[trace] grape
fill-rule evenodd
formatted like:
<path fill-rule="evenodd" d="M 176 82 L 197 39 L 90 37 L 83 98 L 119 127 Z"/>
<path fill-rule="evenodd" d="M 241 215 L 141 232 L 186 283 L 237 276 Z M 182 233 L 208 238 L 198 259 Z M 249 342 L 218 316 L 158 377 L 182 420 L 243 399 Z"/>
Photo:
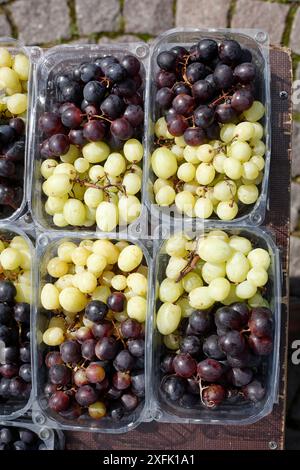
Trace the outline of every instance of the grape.
<path fill-rule="evenodd" d="M 120 82 L 124 80 L 126 78 L 127 74 L 126 70 L 121 64 L 115 63 L 113 63 L 105 67 L 105 74 L 107 78 L 108 78 L 114 82 Z"/>
<path fill-rule="evenodd" d="M 167 126 L 169 133 L 174 136 L 181 136 L 188 127 L 188 123 L 187 122 L 183 116 L 178 114 L 168 120 Z"/>
<path fill-rule="evenodd" d="M 83 97 L 90 103 L 97 105 L 99 105 L 102 101 L 104 97 L 106 92 L 106 88 L 100 83 L 97 81 L 90 81 L 84 86 L 83 91 Z"/>
<path fill-rule="evenodd" d="M 231 330 L 233 331 L 229 331 L 219 338 L 219 345 L 222 351 L 229 354 L 235 355 L 241 353 L 245 348 L 245 344 L 246 346 L 245 340 L 241 333 L 235 330 Z"/>
<path fill-rule="evenodd" d="M 251 334 L 248 339 L 248 342 L 250 346 L 254 353 L 260 356 L 264 356 L 270 354 L 273 348 L 273 344 L 271 338 L 267 336 L 262 337 L 258 337 L 253 334 Z"/>
<path fill-rule="evenodd" d="M 88 410 L 89 416 L 95 419 L 100 419 L 106 415 L 106 408 L 104 403 L 99 401 L 89 405 Z"/>
<path fill-rule="evenodd" d="M 186 76 L 189 83 L 193 84 L 198 81 L 204 78 L 208 74 L 207 71 L 206 67 L 202 63 L 198 62 L 194 62 L 187 67 L 186 72 Z"/>
<path fill-rule="evenodd" d="M 89 364 L 85 371 L 86 375 L 86 379 L 87 378 L 89 382 L 94 384 L 103 381 L 105 377 L 105 371 L 103 367 L 99 364 L 95 362 Z"/>
<path fill-rule="evenodd" d="M 96 359 L 95 350 L 97 342 L 96 340 L 92 339 L 88 339 L 84 341 L 81 346 L 81 354 L 83 358 L 88 360 L 92 360 Z"/>
<path fill-rule="evenodd" d="M 206 338 L 203 344 L 203 350 L 204 354 L 210 358 L 218 360 L 221 360 L 225 358 L 225 354 L 222 351 L 219 346 L 218 340 L 218 336 L 214 334 Z"/>
<path fill-rule="evenodd" d="M 142 398 L 145 396 L 145 376 L 144 372 L 140 372 L 133 373 L 131 376 L 131 388 L 133 392 L 137 397 Z"/>
<path fill-rule="evenodd" d="M 123 293 L 119 292 L 116 292 L 114 293 L 108 297 L 107 302 L 107 304 L 108 308 L 116 312 L 122 312 L 124 308 L 125 301 L 125 297 Z"/>
<path fill-rule="evenodd" d="M 233 40 L 224 40 L 219 46 L 219 56 L 222 61 L 223 62 L 227 64 L 232 64 L 237 63 L 240 59 L 242 54 L 242 50 L 241 47 L 237 41 Z"/>
<path fill-rule="evenodd" d="M 121 140 L 126 140 L 131 138 L 133 134 L 133 129 L 130 123 L 123 116 L 122 118 L 114 119 L 116 120 L 112 121 L 110 130 L 113 135 Z"/>
<path fill-rule="evenodd" d="M 253 373 L 251 369 L 249 368 L 233 368 L 227 373 L 227 377 L 233 385 L 237 387 L 241 387 L 246 385 L 250 383 L 253 377 Z"/>
<path fill-rule="evenodd" d="M 66 135 L 62 134 L 55 134 L 50 137 L 49 142 L 49 148 L 53 155 L 58 156 L 63 155 L 67 153 L 70 147 L 70 143 L 68 138 Z"/>
<path fill-rule="evenodd" d="M 144 339 L 140 339 L 142 338 L 138 339 L 132 339 L 128 340 L 127 344 L 129 352 L 133 355 L 132 356 L 139 358 L 144 356 L 145 348 L 145 343 Z"/>
<path fill-rule="evenodd" d="M 208 101 L 213 95 L 214 90 L 210 83 L 206 80 L 197 80 L 192 86 L 192 94 L 195 99 L 196 100 L 201 103 L 204 103 Z"/>
<path fill-rule="evenodd" d="M 181 353 L 177 355 L 176 355 L 173 361 L 173 366 L 176 374 L 182 377 L 186 378 L 190 377 L 196 373 L 197 368 L 197 364 L 190 354 L 186 353 Z"/>
<path fill-rule="evenodd" d="M 231 105 L 232 104 L 225 103 L 217 106 L 215 110 L 215 114 L 217 121 L 223 124 L 228 123 L 229 123 L 235 120 L 236 116 L 236 112 Z"/>
<path fill-rule="evenodd" d="M 164 51 L 160 53 L 159 53 L 157 57 L 157 63 L 160 68 L 167 71 L 172 71 L 175 69 L 177 61 L 177 57 L 175 53 L 171 51 Z"/>
<path fill-rule="evenodd" d="M 206 311 L 197 310 L 192 313 L 192 314 L 189 319 L 189 324 L 195 332 L 199 333 L 203 333 L 207 331 L 210 328 L 211 324 L 211 319 L 210 314 Z"/>
<path fill-rule="evenodd" d="M 215 69 L 213 75 L 214 81 L 217 87 L 222 90 L 224 89 L 225 90 L 231 87 L 234 79 L 232 70 L 228 65 L 224 64 L 219 64 Z"/>
<path fill-rule="evenodd" d="M 261 248 L 257 248 L 252 250 L 251 250 L 248 255 L 248 259 L 252 268 L 263 268 L 266 270 L 268 270 L 270 263 L 271 262 L 269 253 L 265 250 Z"/>
<path fill-rule="evenodd" d="M 198 363 L 197 367 L 197 371 L 200 377 L 204 380 L 210 382 L 216 381 L 216 380 L 220 379 L 224 372 L 224 368 L 222 364 L 214 359 L 212 359 L 208 358 Z"/>
<path fill-rule="evenodd" d="M 248 384 L 244 387 L 243 387 L 242 391 L 246 399 L 248 399 L 253 402 L 255 403 L 260 401 L 264 398 L 266 391 L 264 387 L 262 385 L 258 380 L 254 380 Z"/>
<path fill-rule="evenodd" d="M 63 101 L 68 102 L 75 103 L 79 103 L 81 99 L 82 93 L 80 85 L 78 83 L 69 81 L 68 83 L 61 87 L 61 93 L 63 100 Z"/>
<path fill-rule="evenodd" d="M 98 397 L 96 392 L 94 388 L 90 385 L 84 385 L 80 387 L 79 387 L 76 393 L 75 394 L 75 398 L 78 404 L 82 406 L 87 407 L 96 402 Z"/>
<path fill-rule="evenodd" d="M 190 95 L 186 94 L 179 94 L 173 99 L 172 104 L 172 106 L 178 114 L 185 116 L 190 116 L 193 110 L 194 104 L 194 100 Z M 159 90 L 161 92 L 162 90 L 163 89 Z"/>
<path fill-rule="evenodd" d="M 161 359 L 160 366 L 161 371 L 166 374 L 170 374 L 174 373 L 174 370 L 173 361 L 175 357 L 175 354 L 168 353 Z M 185 352 L 187 351 L 182 351 Z"/>
<path fill-rule="evenodd" d="M 138 338 L 141 333 L 142 328 L 140 323 L 133 319 L 129 318 L 121 323 L 121 332 L 124 338 L 128 339 L 129 338 L 135 339 Z"/>
<path fill-rule="evenodd" d="M 262 103 L 258 101 L 253 101 L 253 98 L 251 104 L 251 105 L 246 108 L 244 115 L 244 116 L 247 121 L 254 122 L 259 121 L 264 115 L 265 109 Z"/>
<path fill-rule="evenodd" d="M 132 55 L 125 55 L 121 60 L 120 62 L 123 67 L 124 67 L 128 74 L 129 75 L 133 77 L 137 75 L 139 73 L 140 69 L 140 63 L 138 59 L 134 56 Z"/>
<path fill-rule="evenodd" d="M 162 379 L 161 385 L 161 389 L 164 394 L 165 394 L 166 398 L 172 401 L 176 401 L 180 399 L 183 395 L 185 391 L 185 382 L 183 378 L 175 376 L 176 375 L 170 375 Z"/>
<path fill-rule="evenodd" d="M 80 79 L 85 83 L 90 82 L 91 80 L 100 78 L 101 74 L 101 70 L 97 65 L 92 63 L 87 63 L 89 64 L 83 64 L 80 68 Z"/>
<path fill-rule="evenodd" d="M 206 137 L 205 136 L 205 132 L 199 127 L 190 127 L 185 130 L 183 135 L 184 135 L 185 142 L 189 145 L 193 146 L 197 146 L 200 145 L 205 142 Z"/>
<path fill-rule="evenodd" d="M 130 104 L 126 107 L 126 108 L 124 112 L 124 117 L 134 128 L 139 126 L 139 125 L 143 123 L 144 119 L 144 113 L 142 108 L 140 105 Z"/>
<path fill-rule="evenodd" d="M 113 337 L 109 337 L 105 336 L 99 340 L 96 345 L 95 352 L 96 356 L 101 360 L 110 360 L 114 359 L 117 354 L 119 348 L 119 344 Z"/>
<path fill-rule="evenodd" d="M 51 383 L 58 385 L 67 385 L 71 380 L 71 373 L 69 368 L 62 364 L 58 364 L 51 366 L 49 369 L 49 379 Z"/>
<path fill-rule="evenodd" d="M 105 317 L 108 312 L 108 307 L 105 303 L 98 300 L 94 300 L 90 302 L 89 302 L 85 309 L 85 316 L 91 321 L 95 323 L 101 323 L 102 321 Z"/>
<path fill-rule="evenodd" d="M 206 62 L 210 62 L 212 60 L 217 56 L 218 52 L 218 47 L 217 42 L 211 39 L 205 38 L 206 39 L 201 39 L 197 45 L 197 47 L 200 59 Z"/>
<path fill-rule="evenodd" d="M 131 382 L 131 377 L 128 373 L 124 372 L 117 371 L 113 376 L 112 380 L 114 387 L 118 390 L 124 390 L 128 388 L 130 386 Z"/>
<path fill-rule="evenodd" d="M 66 341 L 60 345 L 60 353 L 62 358 L 65 363 L 76 363 L 80 361 L 81 355 L 81 349 L 80 344 L 75 341 L 69 340 L 70 341 Z"/>
<path fill-rule="evenodd" d="M 91 120 L 84 124 L 83 129 L 82 139 L 81 142 L 84 143 L 84 139 L 86 139 L 92 142 L 96 142 L 102 140 L 104 136 L 106 131 L 106 127 L 103 121 L 102 121 Z"/>
<path fill-rule="evenodd" d="M 23 363 L 19 370 L 19 375 L 25 382 L 30 383 L 31 383 L 31 367 L 30 363 Z"/>
<path fill-rule="evenodd" d="M 245 88 L 243 88 L 234 92 L 234 93 L 231 99 L 231 105 L 234 110 L 239 113 L 243 112 L 251 108 L 254 99 L 252 94 L 251 91 Z"/>
<path fill-rule="evenodd" d="M 194 114 L 194 119 L 195 125 L 205 129 L 209 127 L 214 121 L 214 110 L 208 106 L 206 106 L 202 105 L 195 109 Z"/>
<path fill-rule="evenodd" d="M 179 306 L 166 302 L 159 309 L 157 313 L 157 318 L 156 320 L 158 329 L 161 334 L 166 335 L 173 333 L 175 331 L 179 324 L 181 316 L 181 310 Z"/>
<path fill-rule="evenodd" d="M 0 302 L 5 302 L 12 303 L 16 294 L 16 289 L 13 283 L 9 281 L 3 280 L 1 281 L 0 282 Z"/>
<path fill-rule="evenodd" d="M 68 409 L 70 401 L 69 397 L 65 392 L 61 391 L 56 391 L 56 392 L 52 394 L 49 400 L 49 406 L 53 411 L 58 412 L 64 411 Z"/>
<path fill-rule="evenodd" d="M 38 123 L 40 129 L 48 136 L 59 133 L 62 129 L 62 123 L 60 119 L 60 117 L 53 113 L 49 112 L 44 112 L 40 117 Z M 20 118 L 15 118 L 18 119 Z M 24 123 L 23 126 L 24 128 Z"/>
<path fill-rule="evenodd" d="M 205 405 L 209 408 L 214 408 L 219 405 L 224 401 L 226 395 L 225 393 L 225 389 L 221 385 L 213 384 L 206 387 L 204 389 L 202 395 L 202 399 Z"/>

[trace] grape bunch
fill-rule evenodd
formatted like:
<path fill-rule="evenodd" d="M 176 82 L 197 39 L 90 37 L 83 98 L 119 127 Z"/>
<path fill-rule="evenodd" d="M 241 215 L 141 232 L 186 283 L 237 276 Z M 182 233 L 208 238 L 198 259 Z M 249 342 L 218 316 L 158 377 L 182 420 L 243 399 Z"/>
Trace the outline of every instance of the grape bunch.
<path fill-rule="evenodd" d="M 263 177 L 265 146 L 263 139 L 264 131 L 260 121 L 264 115 L 264 105 L 255 99 L 255 85 L 256 71 L 250 51 L 241 49 L 240 45 L 234 40 L 225 40 L 218 45 L 213 39 L 203 39 L 189 50 L 178 46 L 170 50 L 161 52 L 157 57 L 157 62 L 160 69 L 156 77 L 156 102 L 160 116 L 155 125 L 156 147 L 151 156 L 151 165 L 156 178 L 153 188 L 156 203 L 160 206 L 170 206 L 174 204 L 178 212 L 189 217 L 208 218 L 214 215 L 221 220 L 232 220 L 249 205 L 254 204 L 259 196 L 259 186 Z"/>
<path fill-rule="evenodd" d="M 38 123 L 42 138 L 40 153 L 42 159 L 41 174 L 45 181 L 42 187 L 43 192 L 48 198 L 45 205 L 45 212 L 53 217 L 54 226 L 63 227 L 68 225 L 90 227 L 96 224 L 103 231 L 112 231 L 119 225 L 128 225 L 138 217 L 141 211 L 140 194 L 142 182 L 142 171 L 141 164 L 144 150 L 142 143 L 144 114 L 143 107 L 143 84 L 141 64 L 137 58 L 131 55 L 125 55 L 119 61 L 115 56 L 107 55 L 82 64 L 65 74 L 55 75 L 48 86 L 52 89 L 53 98 L 56 102 L 48 105 L 48 110 L 41 115 Z"/>
<path fill-rule="evenodd" d="M 28 400 L 31 392 L 31 360 L 30 337 L 30 313 L 31 291 L 31 260 L 30 251 L 27 243 L 21 236 L 16 236 L 9 242 L 0 240 L 0 357 L 0 404 L 4 404 L 13 400 L 21 402 Z"/>
<path fill-rule="evenodd" d="M 251 309 L 245 302 L 239 302 L 212 310 L 193 310 L 190 316 L 181 320 L 177 334 L 164 337 L 164 352 L 160 360 L 161 378 L 160 390 L 165 399 L 175 403 L 184 408 L 196 408 L 202 406 L 213 409 L 222 404 L 238 405 L 245 401 L 256 403 L 262 401 L 266 394 L 266 388 L 264 384 L 266 364 L 264 360 L 272 351 L 273 346 L 272 333 L 273 323 L 271 310 L 265 307 L 255 307 Z"/>
<path fill-rule="evenodd" d="M 9 426 L 0 428 L 0 450 L 10 451 L 19 450 L 47 450 L 47 448 L 42 440 L 38 436 L 37 434 L 29 429 L 25 428 L 18 428 L 13 426 Z"/>
<path fill-rule="evenodd" d="M 20 207 L 23 197 L 24 164 L 25 144 L 25 125 L 27 106 L 27 85 L 30 66 L 28 58 L 22 54 L 11 55 L 9 51 L 5 48 L 0 48 L 0 90 L 2 93 L 0 100 L 0 213 L 2 218 L 10 216 L 14 211 Z"/>
<path fill-rule="evenodd" d="M 108 240 L 82 240 L 78 246 L 72 242 L 63 242 L 58 246 L 57 257 L 50 259 L 47 266 L 47 271 L 52 280 L 43 286 L 41 293 L 41 302 L 44 309 L 51 311 L 53 315 L 43 335 L 43 342 L 52 348 L 45 358 L 45 362 L 48 372 L 48 382 L 45 386 L 44 392 L 48 399 L 49 408 L 66 419 L 75 419 L 82 415 L 89 418 L 98 419 L 108 416 L 118 421 L 138 407 L 143 402 L 145 391 L 144 360 L 145 340 L 144 324 L 146 320 L 147 290 L 147 268 L 143 263 L 143 253 L 139 247 L 122 240 L 114 244 Z"/>

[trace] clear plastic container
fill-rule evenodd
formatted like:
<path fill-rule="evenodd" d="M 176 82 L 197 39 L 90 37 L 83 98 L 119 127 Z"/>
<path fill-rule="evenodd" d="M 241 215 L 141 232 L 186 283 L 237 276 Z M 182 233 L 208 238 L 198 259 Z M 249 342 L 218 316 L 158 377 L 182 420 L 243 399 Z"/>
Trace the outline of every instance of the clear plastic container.
<path fill-rule="evenodd" d="M 0 420 L 14 420 L 25 414 L 32 405 L 33 389 L 32 389 L 30 398 L 27 400 L 20 400 L 12 398 L 4 401 L 0 398 Z M 17 222 L 13 225 L 6 224 L 5 226 L 0 224 L 0 239 L 9 240 L 16 236 L 20 236 L 26 240 L 30 249 L 31 253 L 32 261 L 34 258 L 34 249 L 33 244 L 31 240 L 27 234 L 21 229 L 17 227 Z M 31 340 L 31 363 L 33 364 L 32 358 L 33 356 L 33 345 Z M 34 286 L 33 279 L 33 268 L 31 271 L 31 285 Z M 34 307 L 31 302 L 31 318 L 32 320 Z"/>
<path fill-rule="evenodd" d="M 152 394 L 151 407 L 152 417 L 156 420 L 164 422 L 235 425 L 248 425 L 261 419 L 270 413 L 278 399 L 279 361 L 280 345 L 281 309 L 281 277 L 279 251 L 271 235 L 267 230 L 255 227 L 251 228 L 241 226 L 231 227 L 212 224 L 204 230 L 208 232 L 216 228 L 220 229 L 231 235 L 240 235 L 249 238 L 254 247 L 260 247 L 265 249 L 269 252 L 271 259 L 271 265 L 269 269 L 269 278 L 265 295 L 270 304 L 273 315 L 274 322 L 273 351 L 264 361 L 266 394 L 264 399 L 256 404 L 247 402 L 232 405 L 228 404 L 221 405 L 213 409 L 206 409 L 200 406 L 192 409 L 182 408 L 165 400 L 160 393 L 160 382 L 161 378 L 160 365 L 160 354 L 162 350 L 162 336 L 155 327 L 154 320 L 151 326 L 152 334 L 149 334 L 149 339 L 152 338 L 152 353 L 150 366 L 151 372 Z M 154 279 L 156 279 L 155 298 L 157 300 L 159 284 L 165 277 L 165 270 L 169 256 L 165 253 L 165 243 L 169 236 L 162 227 L 163 241 L 156 243 L 154 258 Z M 202 232 L 193 229 L 187 232 L 194 238 Z M 179 233 L 183 231 L 175 228 L 174 233 Z M 157 301 L 157 308 L 161 303 Z"/>
<path fill-rule="evenodd" d="M 260 100 L 265 106 L 265 115 L 263 123 L 265 130 L 265 135 L 264 139 L 266 147 L 264 175 L 259 190 L 261 194 L 254 205 L 240 207 L 239 212 L 234 220 L 226 222 L 227 226 L 247 222 L 253 225 L 259 225 L 263 223 L 267 202 L 268 185 L 271 150 L 270 107 L 270 81 L 269 58 L 269 42 L 267 33 L 259 30 L 251 29 L 208 29 L 186 28 L 176 28 L 167 31 L 160 35 L 151 45 L 150 68 L 148 82 L 149 116 L 149 121 L 147 126 L 146 155 L 144 179 L 144 185 L 146 189 L 145 201 L 148 208 L 157 218 L 161 217 L 162 224 L 172 220 L 180 220 L 182 217 L 173 206 L 169 208 L 160 207 L 155 202 L 153 192 L 153 184 L 156 178 L 151 168 L 150 158 L 154 148 L 154 124 L 159 117 L 159 110 L 155 101 L 156 88 L 155 77 L 158 67 L 156 60 L 159 53 L 178 45 L 189 47 L 196 43 L 203 38 L 211 38 L 216 40 L 235 39 L 244 47 L 250 49 L 258 73 L 259 85 L 256 90 L 256 99 Z M 204 222 L 220 224 L 225 223 L 214 216 Z M 192 222 L 192 218 L 184 216 L 185 221 Z M 196 222 L 202 224 L 203 220 L 195 218 Z"/>
<path fill-rule="evenodd" d="M 11 213 L 6 216 L 0 215 L 0 223 L 9 223 L 14 221 L 18 219 L 24 212 L 26 206 L 27 200 L 27 193 L 28 177 L 29 173 L 28 169 L 30 164 L 28 150 L 29 145 L 30 125 L 30 114 L 29 110 L 32 90 L 33 69 L 32 65 L 31 60 L 30 48 L 25 47 L 21 42 L 15 39 L 7 37 L 0 37 L 0 47 L 7 48 L 10 53 L 14 55 L 21 53 L 27 56 L 30 60 L 30 69 L 28 81 L 28 106 L 26 116 L 26 126 L 25 131 L 26 139 L 25 144 L 24 165 L 23 188 L 23 194 L 22 201 L 19 207 L 15 210 L 11 209 Z"/>
<path fill-rule="evenodd" d="M 36 261 L 37 266 L 35 279 L 36 291 L 35 302 L 36 308 L 32 321 L 34 352 L 34 372 L 33 376 L 34 392 L 34 398 L 32 410 L 33 420 L 36 424 L 54 428 L 73 430 L 80 430 L 107 433 L 123 433 L 133 429 L 142 422 L 147 420 L 147 413 L 149 409 L 149 375 L 145 373 L 146 385 L 146 393 L 145 400 L 130 414 L 124 417 L 119 421 L 114 421 L 108 417 L 103 418 L 99 420 L 94 420 L 85 416 L 74 420 L 69 420 L 65 419 L 58 414 L 50 410 L 47 405 L 48 400 L 44 393 L 44 387 L 46 383 L 46 367 L 43 361 L 45 354 L 50 348 L 45 345 L 42 340 L 42 335 L 46 328 L 52 313 L 41 308 L 40 295 L 41 289 L 47 277 L 46 268 L 48 262 L 50 258 L 56 255 L 59 244 L 65 241 L 79 242 L 84 239 L 108 239 L 112 241 L 117 241 L 121 239 L 127 240 L 131 243 L 137 245 L 143 250 L 144 258 L 149 270 L 148 275 L 148 288 L 149 294 L 147 298 L 147 318 L 145 326 L 146 347 L 145 348 L 145 371 L 148 370 L 148 364 L 150 352 L 148 345 L 149 323 L 151 320 L 151 296 L 152 274 L 151 260 L 148 250 L 143 242 L 136 240 L 132 240 L 125 236 L 118 236 L 117 234 L 105 235 L 100 233 L 97 237 L 84 234 L 65 232 L 62 234 L 53 234 L 49 232 L 39 236 L 37 240 Z"/>
<path fill-rule="evenodd" d="M 35 224 L 42 230 L 50 230 L 57 231 L 68 230 L 68 228 L 61 229 L 53 224 L 52 217 L 45 212 L 44 206 L 46 200 L 42 190 L 43 179 L 40 173 L 41 158 L 40 157 L 39 147 L 42 141 L 41 133 L 38 128 L 38 119 L 45 110 L 49 110 L 49 106 L 55 102 L 57 97 L 57 92 L 53 84 L 53 75 L 60 73 L 66 73 L 83 62 L 107 54 L 112 54 L 120 58 L 127 54 L 131 54 L 137 57 L 141 64 L 141 72 L 144 84 L 144 113 L 145 117 L 144 121 L 143 144 L 145 149 L 146 142 L 145 131 L 148 113 L 148 103 L 146 87 L 146 78 L 148 73 L 149 51 L 148 45 L 144 43 L 132 43 L 128 44 L 100 45 L 87 44 L 89 45 L 66 45 L 58 46 L 45 50 L 39 49 L 40 58 L 37 60 L 36 69 L 34 80 L 34 86 L 31 115 L 32 119 L 30 150 L 32 156 L 30 174 L 31 187 L 28 196 L 29 204 Z M 137 223 L 145 214 L 145 206 L 144 208 L 145 194 L 144 187 L 142 186 L 140 199 L 142 204 L 142 211 L 140 217 L 130 224 L 132 226 Z M 87 227 L 76 227 L 76 231 L 88 231 Z M 97 226 L 92 226 L 89 231 L 95 232 Z M 119 231 L 126 231 L 126 226 L 121 226 Z"/>
<path fill-rule="evenodd" d="M 55 430 L 45 427 L 41 427 L 33 423 L 30 418 L 23 418 L 23 420 L 6 422 L 0 421 L 0 430 L 4 427 L 11 427 L 21 429 L 28 429 L 36 434 L 45 446 L 45 450 L 64 450 L 65 440 L 63 432 Z"/>

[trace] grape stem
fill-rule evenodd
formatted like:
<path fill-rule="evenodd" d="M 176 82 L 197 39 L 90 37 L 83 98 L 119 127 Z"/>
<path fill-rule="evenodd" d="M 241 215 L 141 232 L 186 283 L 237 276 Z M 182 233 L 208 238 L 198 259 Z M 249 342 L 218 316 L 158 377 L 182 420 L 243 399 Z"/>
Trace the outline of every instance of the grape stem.
<path fill-rule="evenodd" d="M 180 274 L 176 280 L 176 283 L 183 279 L 183 277 L 194 269 L 197 263 L 200 259 L 200 256 L 193 251 L 192 251 L 189 256 L 188 263 L 186 266 L 183 270 L 181 270 Z"/>
<path fill-rule="evenodd" d="M 225 93 L 223 92 L 221 96 L 220 96 L 216 99 L 210 103 L 209 104 L 208 106 L 210 107 L 214 107 L 215 106 L 220 102 L 227 98 L 231 98 L 232 97 L 231 92 L 232 94 L 233 89 L 230 89 L 229 91 Z"/>
<path fill-rule="evenodd" d="M 81 185 L 81 186 L 92 187 L 90 188 L 100 189 L 104 191 L 111 187 L 116 187 L 126 195 L 126 191 L 125 187 L 121 184 L 115 183 L 117 184 L 109 183 L 103 186 L 99 186 L 97 183 L 93 183 L 83 180 L 82 180 L 79 178 L 75 178 L 73 181 Z"/>
<path fill-rule="evenodd" d="M 199 387 L 199 391 L 201 403 L 206 407 L 213 407 L 213 403 L 212 405 L 206 404 L 203 400 L 203 391 L 209 386 L 203 386 L 202 384 L 202 380 L 200 376 L 197 376 L 197 379 Z"/>

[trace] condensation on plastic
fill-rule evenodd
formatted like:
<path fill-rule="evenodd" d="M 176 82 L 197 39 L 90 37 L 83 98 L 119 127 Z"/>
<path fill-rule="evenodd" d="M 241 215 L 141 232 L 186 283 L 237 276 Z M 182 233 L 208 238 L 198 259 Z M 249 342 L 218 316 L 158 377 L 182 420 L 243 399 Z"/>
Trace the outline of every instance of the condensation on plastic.
<path fill-rule="evenodd" d="M 152 323 L 149 328 L 148 340 L 152 343 L 148 345 L 152 352 L 149 365 L 151 372 L 152 393 L 151 398 L 151 411 L 153 419 L 163 422 L 236 425 L 249 425 L 261 419 L 271 413 L 274 404 L 278 402 L 279 367 L 281 315 L 281 283 L 280 254 L 271 233 L 264 228 L 253 227 L 241 225 L 230 227 L 225 224 L 211 224 L 203 229 L 207 233 L 214 229 L 223 230 L 230 235 L 239 235 L 244 236 L 251 240 L 253 246 L 264 248 L 269 252 L 271 259 L 271 265 L 269 269 L 269 278 L 266 297 L 270 303 L 270 307 L 273 313 L 274 324 L 273 351 L 267 359 L 267 369 L 265 378 L 266 390 L 266 395 L 263 400 L 255 404 L 250 403 L 221 405 L 215 409 L 198 408 L 189 410 L 171 403 L 164 400 L 159 391 L 160 377 L 160 369 L 159 365 L 162 343 L 162 336 L 156 329 L 154 320 L 155 313 L 152 317 Z M 154 266 L 153 271 L 155 286 L 153 286 L 153 308 L 155 312 L 158 295 L 159 284 L 165 277 L 166 260 L 169 258 L 165 251 L 167 233 L 164 226 L 156 228 L 163 236 L 163 240 L 155 242 L 154 251 Z M 194 238 L 201 234 L 200 230 L 191 227 L 191 229 L 184 231 Z M 174 233 L 179 233 L 183 230 L 175 226 Z"/>
<path fill-rule="evenodd" d="M 148 121 L 149 107 L 148 90 L 146 85 L 146 81 L 148 77 L 149 63 L 149 47 L 146 43 L 135 43 L 100 45 L 64 45 L 58 46 L 45 50 L 35 47 L 34 51 L 36 68 L 33 81 L 31 99 L 31 113 L 30 146 L 29 152 L 31 157 L 30 174 L 27 176 L 31 184 L 29 184 L 28 196 L 29 205 L 35 224 L 42 230 L 49 230 L 59 232 L 66 230 L 72 230 L 72 227 L 66 227 L 62 229 L 54 225 L 52 217 L 45 212 L 44 207 L 42 188 L 43 179 L 40 173 L 40 165 L 41 163 L 39 147 L 41 142 L 40 132 L 38 128 L 38 120 L 40 116 L 45 110 L 53 98 L 53 81 L 51 81 L 51 74 L 58 73 L 66 73 L 86 60 L 90 60 L 105 54 L 112 54 L 119 58 L 127 54 L 131 54 L 137 57 L 141 64 L 141 69 L 144 87 L 144 121 L 143 144 L 145 150 L 146 144 L 146 128 Z M 127 227 L 131 228 L 146 216 L 145 198 L 146 198 L 144 185 L 142 186 L 141 193 L 141 200 L 142 208 L 140 216 L 128 226 L 117 226 L 120 233 L 126 231 Z M 92 233 L 100 231 L 95 225 L 89 229 L 85 227 L 76 227 L 77 231 L 88 232 Z M 143 166 L 143 174 L 145 166 L 144 162 L 146 158 L 144 151 L 144 156 L 141 162 Z"/>
<path fill-rule="evenodd" d="M 99 234 L 66 232 L 55 234 L 46 232 L 38 237 L 36 243 L 36 254 L 34 263 L 37 268 L 35 275 L 35 307 L 32 322 L 34 358 L 33 365 L 33 378 L 34 398 L 32 406 L 32 416 L 35 423 L 44 426 L 68 430 L 81 430 L 93 432 L 112 433 L 124 433 L 135 428 L 142 422 L 149 420 L 150 416 L 149 408 L 150 396 L 150 378 L 148 362 L 151 353 L 148 346 L 149 338 L 149 325 L 151 321 L 152 291 L 152 261 L 147 246 L 143 241 L 135 240 L 121 234 Z M 40 296 L 41 289 L 47 278 L 46 266 L 51 257 L 56 256 L 58 245 L 64 241 L 80 242 L 85 239 L 108 239 L 112 241 L 126 240 L 131 243 L 137 245 L 142 249 L 145 260 L 149 270 L 148 275 L 147 316 L 145 327 L 145 382 L 146 394 L 144 402 L 138 408 L 118 422 L 114 422 L 111 418 L 106 417 L 96 421 L 86 417 L 73 420 L 68 420 L 51 411 L 47 406 L 48 401 L 44 393 L 44 387 L 46 383 L 45 365 L 43 368 L 43 359 L 45 351 L 49 349 L 42 341 L 42 336 L 52 315 L 41 307 Z"/>
<path fill-rule="evenodd" d="M 32 387 L 30 399 L 21 401 L 12 399 L 4 403 L 0 403 L 0 420 L 14 420 L 25 414 L 27 410 L 31 407 L 33 398 L 33 389 Z M 17 222 L 13 224 L 0 224 L 0 237 L 10 240 L 15 236 L 20 236 L 25 239 L 30 249 L 32 260 L 34 256 L 34 249 L 32 241 L 28 235 L 17 225 L 21 225 Z M 33 302 L 31 302 L 30 311 L 31 321 L 33 316 L 33 308 L 34 310 Z M 32 337 L 31 340 L 31 362 L 33 365 L 33 350 Z M 31 284 L 33 287 L 33 292 L 34 290 L 33 269 L 31 269 Z"/>
<path fill-rule="evenodd" d="M 12 427 L 22 429 L 28 429 L 35 433 L 44 444 L 46 448 L 45 450 L 64 450 L 65 440 L 63 432 L 58 430 L 54 430 L 45 426 L 40 426 L 33 423 L 28 416 L 28 419 L 24 418 L 18 421 L 11 421 L 7 422 L 3 421 L 0 421 L 0 431 L 2 427 Z"/>
<path fill-rule="evenodd" d="M 4 47 L 8 49 L 10 53 L 14 54 L 21 53 L 27 56 L 30 61 L 30 68 L 28 82 L 28 102 L 26 124 L 25 133 L 26 137 L 25 144 L 24 167 L 23 188 L 23 196 L 21 204 L 10 216 L 0 218 L 0 224 L 9 223 L 14 221 L 20 217 L 24 212 L 26 207 L 27 199 L 27 190 L 29 179 L 29 167 L 30 165 L 28 148 L 29 146 L 30 122 L 30 114 L 29 110 L 30 106 L 30 102 L 32 93 L 31 88 L 33 73 L 33 69 L 31 61 L 31 57 L 30 48 L 26 47 L 22 42 L 13 38 L 7 37 L 0 37 L 0 47 Z"/>
<path fill-rule="evenodd" d="M 265 131 L 264 141 L 266 146 L 264 174 L 260 189 L 260 195 L 254 206 L 244 207 L 245 213 L 226 223 L 231 226 L 235 224 L 246 223 L 256 226 L 263 223 L 267 204 L 269 171 L 270 167 L 271 149 L 270 102 L 270 79 L 269 56 L 269 38 L 266 32 L 254 29 L 218 29 L 175 28 L 162 33 L 150 46 L 150 67 L 147 86 L 148 86 L 147 94 L 149 101 L 149 119 L 146 128 L 147 132 L 145 153 L 146 157 L 144 174 L 145 200 L 147 207 L 157 217 L 161 216 L 162 223 L 166 223 L 181 217 L 175 209 L 174 214 L 170 215 L 170 208 L 164 208 L 155 204 L 152 186 L 156 178 L 151 168 L 150 158 L 154 148 L 154 123 L 159 117 L 157 106 L 155 102 L 155 75 L 158 69 L 156 59 L 159 53 L 178 45 L 189 47 L 197 42 L 202 38 L 208 37 L 216 40 L 231 39 L 237 40 L 242 46 L 251 50 L 253 57 L 253 61 L 259 74 L 258 99 L 263 102 L 265 109 L 264 125 Z M 208 224 L 212 223 L 219 224 L 225 223 L 214 216 L 203 222 Z M 196 222 L 203 223 L 202 219 L 195 218 Z M 194 219 L 185 216 L 186 222 Z"/>

